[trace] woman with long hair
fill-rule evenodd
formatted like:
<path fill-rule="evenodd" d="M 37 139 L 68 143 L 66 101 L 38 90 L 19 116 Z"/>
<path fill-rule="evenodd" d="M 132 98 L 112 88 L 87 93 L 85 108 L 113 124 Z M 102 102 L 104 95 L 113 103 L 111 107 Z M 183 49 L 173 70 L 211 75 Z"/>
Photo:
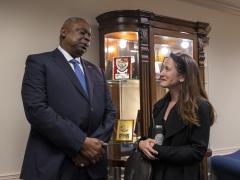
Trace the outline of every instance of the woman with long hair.
<path fill-rule="evenodd" d="M 213 107 L 209 101 L 201 81 L 198 66 L 195 60 L 189 55 L 181 53 L 171 53 L 169 57 L 165 59 L 162 65 L 160 75 L 160 85 L 164 88 L 168 88 L 168 93 L 154 105 L 152 124 L 149 129 L 149 138 L 142 138 L 139 142 L 139 148 L 147 158 L 152 160 L 153 174 L 153 180 L 199 180 L 203 178 L 203 175 L 201 171 L 200 164 L 206 153 L 208 147 L 209 139 L 210 127 L 214 122 L 214 111 Z M 153 130 L 155 125 L 161 125 L 163 128 L 163 141 L 160 145 L 154 138 L 154 134 Z"/>

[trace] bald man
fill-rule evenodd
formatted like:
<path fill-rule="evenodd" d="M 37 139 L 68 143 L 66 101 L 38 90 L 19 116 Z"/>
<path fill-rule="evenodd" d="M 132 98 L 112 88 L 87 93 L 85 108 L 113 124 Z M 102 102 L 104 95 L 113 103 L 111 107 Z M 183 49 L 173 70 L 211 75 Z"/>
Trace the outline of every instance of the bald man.
<path fill-rule="evenodd" d="M 22 98 L 26 117 L 31 127 L 20 177 L 25 180 L 100 180 L 107 179 L 107 162 L 104 144 L 109 141 L 113 130 L 115 118 L 115 112 L 103 73 L 99 67 L 82 58 L 90 44 L 91 29 L 89 24 L 83 18 L 74 17 L 66 20 L 63 25 L 60 32 L 60 42 L 58 48 L 51 52 L 47 52 L 28 56 L 26 63 L 25 72 L 22 84 Z"/>

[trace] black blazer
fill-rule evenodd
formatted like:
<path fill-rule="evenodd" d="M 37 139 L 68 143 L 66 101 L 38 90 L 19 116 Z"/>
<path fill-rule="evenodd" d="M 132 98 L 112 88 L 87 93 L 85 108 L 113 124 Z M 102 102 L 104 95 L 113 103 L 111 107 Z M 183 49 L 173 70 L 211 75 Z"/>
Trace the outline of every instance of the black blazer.
<path fill-rule="evenodd" d="M 162 145 L 154 145 L 154 149 L 159 152 L 157 156 L 158 160 L 152 161 L 153 167 L 154 180 L 198 180 L 203 178 L 200 167 L 200 163 L 204 157 L 208 147 L 210 126 L 211 118 L 211 108 L 208 102 L 203 100 L 199 102 L 199 106 L 197 114 L 200 121 L 200 126 L 186 124 L 182 119 L 178 111 L 177 105 L 175 105 L 169 114 L 166 123 L 163 119 L 170 98 L 169 94 L 167 96 L 155 104 L 153 115 L 155 122 L 164 126 L 165 138 Z"/>
<path fill-rule="evenodd" d="M 67 61 L 60 51 L 57 49 L 52 52 L 49 52 L 28 56 L 26 63 L 25 72 L 22 85 L 22 98 L 27 119 L 31 126 L 30 133 L 23 162 L 21 176 L 25 180 L 68 180 L 78 169 L 72 163 L 71 158 L 78 153 L 83 143 L 86 136 L 98 138 L 105 142 L 109 140 L 113 130 L 115 118 L 115 110 L 112 104 L 111 98 L 102 72 L 98 67 L 87 61 L 83 60 L 83 66 L 87 80 L 89 93 L 89 97 L 86 97 L 77 77 Z M 106 156 L 94 165 L 85 168 L 90 176 L 94 178 L 98 178 L 106 176 L 107 170 Z"/>

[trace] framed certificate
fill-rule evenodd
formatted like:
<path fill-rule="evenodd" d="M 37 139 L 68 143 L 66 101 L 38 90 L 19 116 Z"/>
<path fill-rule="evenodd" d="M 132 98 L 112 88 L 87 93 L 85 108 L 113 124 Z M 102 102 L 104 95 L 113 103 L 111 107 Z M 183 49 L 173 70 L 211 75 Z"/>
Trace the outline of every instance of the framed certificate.
<path fill-rule="evenodd" d="M 134 120 L 127 120 L 119 119 L 118 121 L 117 119 L 117 124 L 116 137 L 116 141 L 133 141 L 133 132 L 134 124 Z"/>
<path fill-rule="evenodd" d="M 115 57 L 113 60 L 113 78 L 114 80 L 118 80 L 131 79 L 132 77 L 132 71 L 131 56 L 123 56 L 119 57 Z"/>

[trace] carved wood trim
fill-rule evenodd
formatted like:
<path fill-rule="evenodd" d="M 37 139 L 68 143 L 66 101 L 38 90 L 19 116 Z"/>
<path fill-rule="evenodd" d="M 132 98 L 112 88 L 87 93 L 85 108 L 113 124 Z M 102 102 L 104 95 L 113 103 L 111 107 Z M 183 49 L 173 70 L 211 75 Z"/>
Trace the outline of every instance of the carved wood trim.
<path fill-rule="evenodd" d="M 204 49 L 209 43 L 209 37 L 207 36 L 211 29 L 210 25 L 208 23 L 198 22 L 196 26 L 196 28 L 198 39 L 198 55 L 199 63 L 198 61 L 199 67 L 204 67 L 205 54 Z"/>
<path fill-rule="evenodd" d="M 150 120 L 151 114 L 150 109 L 150 89 L 146 87 L 149 87 L 149 68 L 150 64 L 149 61 L 142 61 L 141 64 L 141 70 L 143 71 L 141 79 L 141 85 L 140 83 L 141 89 L 140 87 L 141 101 L 141 106 L 142 114 L 141 112 L 142 117 L 141 128 L 141 133 L 144 137 L 145 136 L 148 134 L 148 128 L 150 124 Z"/>
<path fill-rule="evenodd" d="M 205 87 L 205 55 L 205 48 L 209 43 L 209 37 L 207 36 L 211 29 L 210 25 L 208 23 L 198 22 L 196 26 L 197 28 L 196 27 L 198 42 L 198 62 L 202 83 Z"/>
<path fill-rule="evenodd" d="M 142 113 L 141 112 L 142 117 L 141 122 L 141 134 L 145 136 L 146 136 L 148 132 L 148 128 L 150 124 L 150 99 L 150 88 L 149 90 L 150 84 L 150 70 L 149 53 L 150 55 L 149 48 L 149 36 L 148 38 L 149 32 L 147 31 L 149 31 L 147 27 L 141 27 L 139 31 L 139 46 L 140 66 L 140 92 L 140 97 L 141 95 L 140 101 Z"/>

